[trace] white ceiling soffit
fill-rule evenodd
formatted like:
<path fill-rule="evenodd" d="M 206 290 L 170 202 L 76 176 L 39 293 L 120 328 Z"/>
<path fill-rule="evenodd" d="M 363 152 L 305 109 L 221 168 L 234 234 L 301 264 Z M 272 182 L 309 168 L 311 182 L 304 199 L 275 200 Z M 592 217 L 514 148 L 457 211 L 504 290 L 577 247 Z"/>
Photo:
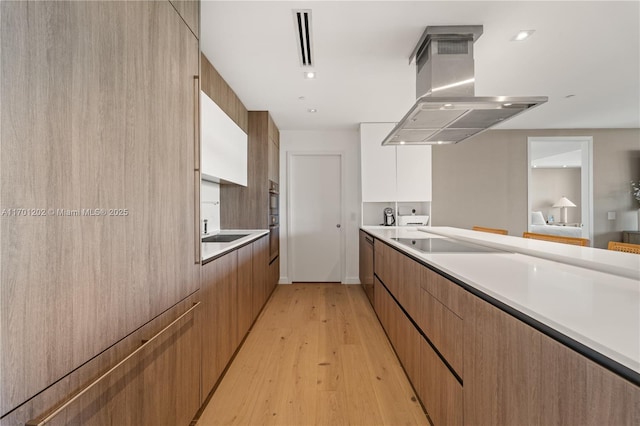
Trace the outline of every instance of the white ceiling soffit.
<path fill-rule="evenodd" d="M 205 1 L 201 2 L 201 49 L 250 110 L 269 110 L 282 130 L 357 129 L 359 122 L 394 122 L 400 120 L 415 101 L 415 67 L 408 63 L 410 53 L 427 25 L 483 25 L 484 31 L 474 47 L 476 96 L 549 96 L 547 103 L 498 127 L 506 129 L 617 128 L 640 128 L 640 2 L 636 1 L 530 1 L 331 1 L 309 2 L 287 1 Z M 313 70 L 317 72 L 317 79 L 304 79 L 305 67 L 300 63 L 292 19 L 293 9 L 310 9 L 313 17 Z M 511 41 L 519 30 L 536 30 L 531 37 L 521 42 Z M 318 109 L 316 114 L 308 114 L 308 109 Z"/>

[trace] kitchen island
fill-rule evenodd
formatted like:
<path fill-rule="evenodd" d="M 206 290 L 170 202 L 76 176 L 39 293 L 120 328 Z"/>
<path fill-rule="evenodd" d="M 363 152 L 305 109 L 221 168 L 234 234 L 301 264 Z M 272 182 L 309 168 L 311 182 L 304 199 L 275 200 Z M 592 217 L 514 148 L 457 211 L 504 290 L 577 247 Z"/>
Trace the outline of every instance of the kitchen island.
<path fill-rule="evenodd" d="M 637 424 L 640 417 L 640 281 L 634 278 L 636 257 L 614 256 L 604 250 L 581 248 L 537 241 L 532 245 L 517 238 L 449 228 L 392 228 L 366 227 L 362 230 L 374 238 L 374 307 L 429 415 L 436 424 Z M 586 263 L 592 268 L 576 266 Z M 609 273 L 607 267 L 619 274 Z"/>

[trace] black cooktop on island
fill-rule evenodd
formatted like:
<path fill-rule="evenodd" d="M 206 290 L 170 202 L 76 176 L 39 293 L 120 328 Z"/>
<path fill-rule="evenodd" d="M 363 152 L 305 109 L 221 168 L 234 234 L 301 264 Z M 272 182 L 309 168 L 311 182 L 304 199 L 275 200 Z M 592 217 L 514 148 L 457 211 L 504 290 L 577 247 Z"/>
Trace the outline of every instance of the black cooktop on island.
<path fill-rule="evenodd" d="M 504 251 L 471 243 L 463 242 L 448 238 L 424 238 L 420 239 L 400 238 L 391 238 L 394 240 L 402 244 L 425 253 L 504 253 Z"/>

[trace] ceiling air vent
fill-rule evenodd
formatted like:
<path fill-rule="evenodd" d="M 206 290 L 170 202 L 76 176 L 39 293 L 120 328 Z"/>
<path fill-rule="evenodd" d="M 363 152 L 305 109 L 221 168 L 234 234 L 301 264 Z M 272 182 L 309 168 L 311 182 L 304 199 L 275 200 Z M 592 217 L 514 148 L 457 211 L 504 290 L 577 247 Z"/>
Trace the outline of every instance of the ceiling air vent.
<path fill-rule="evenodd" d="M 313 66 L 312 51 L 312 36 L 311 13 L 311 9 L 300 9 L 298 10 L 293 10 L 294 17 L 297 34 L 297 43 L 300 62 L 302 67 L 309 67 Z"/>

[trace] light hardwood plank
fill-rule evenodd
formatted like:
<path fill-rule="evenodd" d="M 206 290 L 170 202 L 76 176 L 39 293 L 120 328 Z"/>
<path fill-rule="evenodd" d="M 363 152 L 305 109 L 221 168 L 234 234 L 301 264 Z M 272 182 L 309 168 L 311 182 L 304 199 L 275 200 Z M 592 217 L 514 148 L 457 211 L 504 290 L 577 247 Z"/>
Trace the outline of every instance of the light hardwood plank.
<path fill-rule="evenodd" d="M 317 425 L 340 424 L 367 425 L 428 424 L 427 419 L 365 295 L 360 286 L 345 286 L 338 284 L 294 284 L 278 287 L 258 319 L 198 421 L 198 425 Z"/>

